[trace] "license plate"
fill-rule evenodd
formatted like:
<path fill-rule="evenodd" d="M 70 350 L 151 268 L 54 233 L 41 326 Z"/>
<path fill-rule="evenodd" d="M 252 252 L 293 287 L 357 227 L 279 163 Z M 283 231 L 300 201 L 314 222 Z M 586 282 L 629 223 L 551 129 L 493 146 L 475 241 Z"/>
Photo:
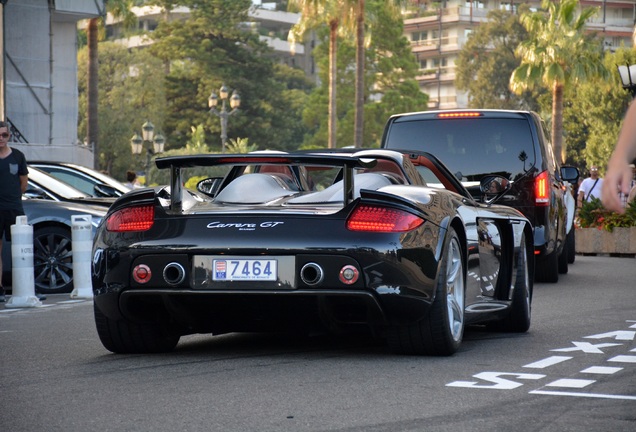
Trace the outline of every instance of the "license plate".
<path fill-rule="evenodd" d="M 273 259 L 214 259 L 212 263 L 212 275 L 214 281 L 277 281 L 277 260 Z"/>

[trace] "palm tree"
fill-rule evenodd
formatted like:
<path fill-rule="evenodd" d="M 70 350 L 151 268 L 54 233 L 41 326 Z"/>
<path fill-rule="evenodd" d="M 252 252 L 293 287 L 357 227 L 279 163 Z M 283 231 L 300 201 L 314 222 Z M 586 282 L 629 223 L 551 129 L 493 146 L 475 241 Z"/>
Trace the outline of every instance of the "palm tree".
<path fill-rule="evenodd" d="M 348 3 L 351 10 L 352 16 L 355 16 L 354 27 L 356 42 L 356 65 L 355 88 L 355 104 L 354 127 L 354 147 L 362 147 L 363 143 L 364 127 L 365 79 L 364 81 L 365 71 L 365 15 L 370 17 L 372 21 L 376 21 L 373 11 L 369 12 L 365 7 L 365 0 L 353 0 Z M 407 2 L 404 0 L 386 0 L 386 6 L 394 8 L 394 13 L 399 14 L 401 6 Z"/>
<path fill-rule="evenodd" d="M 87 33 L 88 66 L 87 75 L 87 139 L 93 150 L 93 164 L 95 169 L 99 169 L 100 162 L 99 153 L 98 133 L 99 129 L 98 116 L 98 51 L 99 29 L 107 12 L 110 12 L 115 18 L 123 18 L 124 26 L 131 26 L 134 21 L 136 24 L 136 17 L 131 11 L 133 4 L 133 0 L 104 0 L 105 11 L 104 9 L 99 17 L 88 20 Z"/>
<path fill-rule="evenodd" d="M 513 72 L 510 79 L 511 90 L 518 94 L 531 89 L 536 85 L 542 85 L 552 92 L 552 122 L 551 137 L 556 157 L 563 163 L 565 152 L 563 145 L 563 97 L 566 86 L 574 85 L 595 76 L 606 76 L 608 73 L 601 60 L 601 47 L 584 33 L 586 21 L 597 12 L 597 8 L 585 8 L 577 15 L 579 0 L 566 0 L 558 1 L 542 0 L 542 10 L 524 13 L 520 20 L 529 33 L 528 39 L 518 46 L 516 54 L 521 58 L 521 64 Z"/>
<path fill-rule="evenodd" d="M 365 11 L 365 0 L 358 0 L 355 10 L 356 20 L 356 65 L 355 88 L 355 104 L 354 127 L 354 146 L 358 148 L 362 147 L 363 141 L 364 107 L 364 80 L 365 58 L 364 42 L 365 40 L 365 25 L 364 21 Z"/>
<path fill-rule="evenodd" d="M 351 28 L 349 23 L 353 21 L 350 7 L 346 7 L 351 0 L 288 0 L 288 10 L 300 12 L 301 16 L 300 22 L 293 26 L 288 38 L 293 45 L 301 40 L 308 31 L 321 25 L 327 24 L 329 28 L 329 95 L 328 118 L 328 148 L 336 148 L 336 82 L 337 38 L 341 24 L 346 28 Z"/>

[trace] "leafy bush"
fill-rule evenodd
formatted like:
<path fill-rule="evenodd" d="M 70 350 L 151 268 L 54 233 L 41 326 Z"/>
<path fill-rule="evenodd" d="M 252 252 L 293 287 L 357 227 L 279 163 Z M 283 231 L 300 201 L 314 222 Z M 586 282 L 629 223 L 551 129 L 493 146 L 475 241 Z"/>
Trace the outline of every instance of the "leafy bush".
<path fill-rule="evenodd" d="M 636 227 L 636 200 L 632 200 L 632 202 L 627 205 L 625 213 L 621 214 L 610 211 L 604 208 L 600 199 L 596 198 L 592 198 L 590 202 L 584 202 L 579 213 L 579 226 L 583 228 L 595 227 L 599 229 L 603 229 L 607 231 L 612 232 L 615 227 Z"/>

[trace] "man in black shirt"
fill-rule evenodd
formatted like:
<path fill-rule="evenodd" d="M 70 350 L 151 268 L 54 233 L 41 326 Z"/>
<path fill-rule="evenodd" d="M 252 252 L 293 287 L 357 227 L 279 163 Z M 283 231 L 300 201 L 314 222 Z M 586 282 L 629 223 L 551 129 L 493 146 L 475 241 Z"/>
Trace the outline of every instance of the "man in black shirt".
<path fill-rule="evenodd" d="M 17 216 L 24 215 L 22 203 L 22 194 L 27 190 L 28 172 L 26 159 L 23 153 L 16 149 L 12 149 L 8 144 L 10 137 L 10 131 L 7 123 L 0 120 L 0 186 L 0 228 L 0 257 L 2 252 L 3 237 L 10 241 L 10 228 L 15 222 Z M 5 302 L 5 292 L 0 279 L 0 302 Z M 2 275 L 2 261 L 0 258 L 0 275 Z"/>

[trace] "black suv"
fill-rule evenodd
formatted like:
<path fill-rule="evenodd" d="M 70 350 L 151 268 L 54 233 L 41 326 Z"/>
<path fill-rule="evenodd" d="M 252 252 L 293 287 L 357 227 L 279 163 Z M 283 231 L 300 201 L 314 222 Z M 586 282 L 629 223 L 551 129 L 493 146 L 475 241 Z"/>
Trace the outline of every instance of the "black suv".
<path fill-rule="evenodd" d="M 511 183 L 510 189 L 497 199 L 498 203 L 519 209 L 534 225 L 536 267 L 535 278 L 541 282 L 558 282 L 559 273 L 567 273 L 569 263 L 574 262 L 574 229 L 572 224 L 575 200 L 566 182 L 575 185 L 580 175 L 575 167 L 560 167 L 554 156 L 548 133 L 543 122 L 537 113 L 525 111 L 481 110 L 431 111 L 393 115 L 389 118 L 383 134 L 382 148 L 428 151 L 438 157 L 462 182 L 476 199 L 486 201 L 478 185 L 484 175 L 495 174 L 506 177 Z"/>

